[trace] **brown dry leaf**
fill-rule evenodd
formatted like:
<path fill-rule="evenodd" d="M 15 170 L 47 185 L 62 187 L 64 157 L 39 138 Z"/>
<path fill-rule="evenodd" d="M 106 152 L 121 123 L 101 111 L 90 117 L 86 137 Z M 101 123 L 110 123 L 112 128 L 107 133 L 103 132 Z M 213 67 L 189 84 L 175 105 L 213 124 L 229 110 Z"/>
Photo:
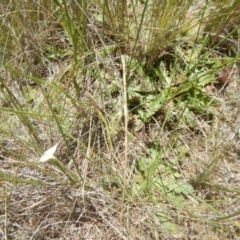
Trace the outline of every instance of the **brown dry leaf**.
<path fill-rule="evenodd" d="M 210 96 L 216 96 L 217 94 L 217 90 L 213 84 L 212 82 L 211 84 L 206 86 L 205 89 L 207 95 Z"/>
<path fill-rule="evenodd" d="M 227 84 L 227 85 L 233 81 L 233 69 L 232 67 L 228 67 L 228 68 L 223 69 L 218 73 L 217 78 L 217 79 L 220 83 Z"/>

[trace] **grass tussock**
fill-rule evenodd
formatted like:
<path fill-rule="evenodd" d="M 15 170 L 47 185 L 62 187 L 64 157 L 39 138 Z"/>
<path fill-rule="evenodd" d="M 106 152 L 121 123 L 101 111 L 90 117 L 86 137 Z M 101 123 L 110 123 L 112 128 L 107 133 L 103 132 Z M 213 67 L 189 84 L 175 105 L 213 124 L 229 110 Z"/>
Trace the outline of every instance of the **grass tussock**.
<path fill-rule="evenodd" d="M 1 235 L 6 239 L 179 239 L 238 239 L 240 229 L 238 196 L 240 183 L 239 172 L 239 82 L 239 43 L 240 5 L 237 0 L 211 1 L 149 1 L 109 1 L 105 0 L 79 1 L 14 0 L 0 2 L 0 29 L 0 175 Z"/>

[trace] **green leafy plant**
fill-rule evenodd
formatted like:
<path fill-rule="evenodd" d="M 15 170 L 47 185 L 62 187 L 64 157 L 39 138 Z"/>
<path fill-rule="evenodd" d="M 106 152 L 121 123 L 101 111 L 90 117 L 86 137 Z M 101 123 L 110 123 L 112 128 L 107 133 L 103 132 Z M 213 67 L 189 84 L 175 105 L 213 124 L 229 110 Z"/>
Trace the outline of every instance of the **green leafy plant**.
<path fill-rule="evenodd" d="M 139 193 L 141 196 L 141 192 L 147 192 L 153 188 L 161 191 L 162 194 L 165 194 L 171 198 L 171 192 L 174 198 L 174 195 L 185 194 L 185 195 L 193 193 L 193 189 L 191 185 L 187 183 L 181 183 L 179 179 L 181 175 L 179 174 L 174 162 L 168 164 L 164 163 L 164 159 L 163 155 L 157 150 L 152 148 L 150 151 L 150 158 L 139 157 L 137 162 L 138 176 L 138 185 Z"/>

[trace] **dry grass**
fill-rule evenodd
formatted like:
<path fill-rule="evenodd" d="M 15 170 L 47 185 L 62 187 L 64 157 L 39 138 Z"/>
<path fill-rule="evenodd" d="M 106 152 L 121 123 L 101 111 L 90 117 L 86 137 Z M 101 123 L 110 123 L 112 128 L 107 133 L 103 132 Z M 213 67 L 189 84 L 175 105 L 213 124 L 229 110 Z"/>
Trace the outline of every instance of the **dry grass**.
<path fill-rule="evenodd" d="M 0 239 L 145 239 L 238 239 L 240 229 L 239 216 L 240 169 L 239 158 L 239 75 L 238 71 L 239 51 L 239 37 L 238 32 L 240 4 L 236 1 L 179 1 L 177 6 L 171 1 L 117 1 L 62 1 L 3 1 L 0 5 L 0 54 L 1 58 L 0 93 L 0 207 Z M 57 160 L 51 159 L 44 163 L 39 163 L 40 155 L 59 141 L 60 142 L 55 155 L 62 165 L 56 164 Z M 77 182 L 71 180 L 70 176 L 77 176 Z"/>

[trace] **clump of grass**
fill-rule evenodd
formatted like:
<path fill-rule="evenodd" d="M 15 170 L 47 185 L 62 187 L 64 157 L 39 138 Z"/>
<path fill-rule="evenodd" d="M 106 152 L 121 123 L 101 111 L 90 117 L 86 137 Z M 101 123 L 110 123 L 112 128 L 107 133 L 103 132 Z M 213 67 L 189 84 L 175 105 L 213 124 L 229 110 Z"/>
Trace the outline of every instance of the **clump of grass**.
<path fill-rule="evenodd" d="M 217 182 L 214 176 L 222 171 L 223 163 L 228 164 L 221 149 L 228 148 L 228 132 L 220 131 L 225 122 L 216 112 L 223 100 L 229 84 L 233 79 L 230 74 L 224 78 L 238 63 L 237 33 L 239 21 L 239 4 L 235 1 L 214 1 L 198 4 L 194 1 L 178 1 L 178 5 L 172 1 L 95 1 L 48 1 L 17 1 L 11 6 L 4 2 L 1 7 L 5 13 L 1 15 L 0 41 L 1 61 L 0 96 L 1 105 L 0 130 L 3 161 L 0 168 L 4 213 L 4 236 L 15 239 L 20 230 L 9 226 L 26 226 L 22 237 L 33 239 L 40 235 L 60 237 L 74 229 L 86 238 L 107 239 L 164 239 L 183 238 L 193 235 L 207 238 L 237 236 L 239 227 L 234 218 L 238 215 L 238 211 L 225 214 L 223 208 L 231 195 L 238 192 L 236 188 Z M 43 165 L 37 162 L 44 151 L 43 160 L 50 154 L 51 160 Z M 52 145 L 61 142 L 54 157 Z M 16 208 L 29 215 L 25 218 Z M 8 217 L 13 214 L 15 221 Z"/>

